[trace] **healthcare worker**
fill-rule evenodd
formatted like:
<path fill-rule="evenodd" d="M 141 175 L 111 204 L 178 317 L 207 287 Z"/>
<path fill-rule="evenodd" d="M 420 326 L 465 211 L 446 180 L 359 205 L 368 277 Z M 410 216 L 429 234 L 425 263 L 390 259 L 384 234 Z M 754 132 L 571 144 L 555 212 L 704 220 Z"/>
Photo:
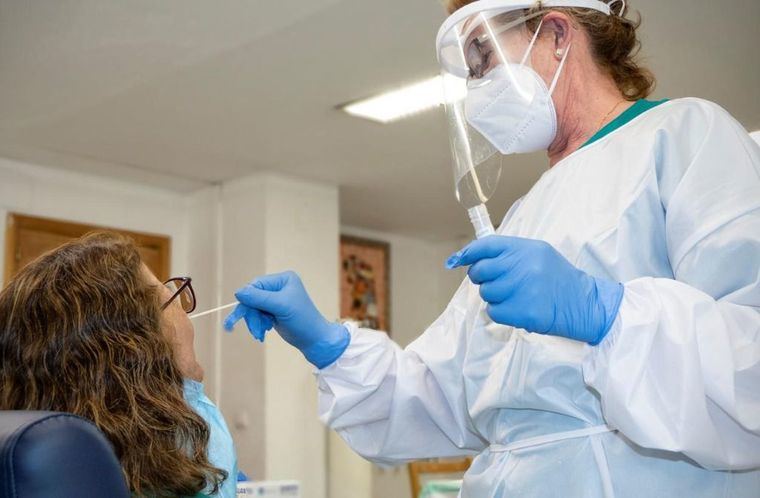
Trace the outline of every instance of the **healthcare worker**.
<path fill-rule="evenodd" d="M 392 464 L 415 459 L 478 454 L 463 481 L 462 497 L 760 497 L 760 151 L 739 123 L 716 104 L 691 98 L 657 102 L 645 101 L 654 81 L 634 60 L 637 25 L 626 18 L 627 6 L 621 1 L 556 0 L 537 3 L 515 0 L 454 1 L 437 38 L 438 58 L 449 86 L 464 96 L 448 108 L 455 159 L 477 168 L 511 154 L 546 149 L 550 166 L 530 191 L 509 210 L 496 235 L 474 241 L 447 261 L 448 267 L 467 266 L 468 275 L 441 316 L 403 351 L 383 333 L 327 321 L 313 305 L 296 273 L 262 276 L 236 293 L 240 304 L 227 320 L 228 326 L 243 317 L 258 339 L 272 326 L 317 367 L 320 417 L 359 453 L 374 462 Z"/>

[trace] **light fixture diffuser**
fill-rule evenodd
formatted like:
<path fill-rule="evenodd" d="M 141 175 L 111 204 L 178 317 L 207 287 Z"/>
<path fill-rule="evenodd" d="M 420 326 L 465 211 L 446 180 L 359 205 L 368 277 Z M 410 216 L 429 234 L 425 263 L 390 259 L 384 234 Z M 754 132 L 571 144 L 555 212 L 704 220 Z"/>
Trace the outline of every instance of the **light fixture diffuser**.
<path fill-rule="evenodd" d="M 407 117 L 438 106 L 444 103 L 447 97 L 452 100 L 457 100 L 464 97 L 465 89 L 463 85 L 450 84 L 445 93 L 442 76 L 436 76 L 398 89 L 342 106 L 343 110 L 351 115 L 385 124 Z"/>

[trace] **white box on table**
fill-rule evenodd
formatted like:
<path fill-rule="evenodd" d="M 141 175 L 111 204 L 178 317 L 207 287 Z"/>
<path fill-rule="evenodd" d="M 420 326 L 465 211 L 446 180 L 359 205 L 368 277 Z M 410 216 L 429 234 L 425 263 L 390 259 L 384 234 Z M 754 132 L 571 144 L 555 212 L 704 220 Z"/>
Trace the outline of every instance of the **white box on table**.
<path fill-rule="evenodd" d="M 237 483 L 237 498 L 300 498 L 300 483 L 297 481 L 242 481 Z"/>

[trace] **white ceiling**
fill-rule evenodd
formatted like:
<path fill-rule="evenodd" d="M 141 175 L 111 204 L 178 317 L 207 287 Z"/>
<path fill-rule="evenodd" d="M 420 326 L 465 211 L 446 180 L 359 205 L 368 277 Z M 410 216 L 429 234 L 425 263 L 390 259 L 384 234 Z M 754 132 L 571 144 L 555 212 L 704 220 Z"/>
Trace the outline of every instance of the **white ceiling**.
<path fill-rule="evenodd" d="M 349 117 L 336 109 L 337 105 L 437 74 L 433 38 L 445 14 L 436 0 L 214 0 L 0 0 L 0 154 L 34 162 L 152 183 L 183 191 L 267 169 L 340 185 L 342 223 L 436 239 L 469 235 L 471 228 L 453 196 L 444 118 L 440 109 L 383 126 Z M 642 13 L 643 55 L 660 80 L 656 96 L 701 96 L 721 103 L 749 129 L 760 129 L 760 67 L 756 53 L 760 43 L 760 1 L 756 0 L 635 0 L 630 4 Z M 546 164 L 541 154 L 509 159 L 490 211 L 495 218 L 540 175 Z"/>

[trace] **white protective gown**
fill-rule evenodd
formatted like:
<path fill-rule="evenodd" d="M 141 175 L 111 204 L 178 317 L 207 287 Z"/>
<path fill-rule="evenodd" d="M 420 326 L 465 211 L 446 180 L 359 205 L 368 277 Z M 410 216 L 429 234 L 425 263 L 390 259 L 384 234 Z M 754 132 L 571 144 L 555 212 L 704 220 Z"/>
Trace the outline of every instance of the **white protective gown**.
<path fill-rule="evenodd" d="M 625 292 L 618 316 L 609 334 L 597 348 L 559 337 L 537 335 L 486 321 L 477 287 L 464 281 L 442 315 L 414 342 L 403 351 L 384 334 L 351 326 L 351 343 L 338 362 L 318 372 L 321 418 L 360 454 L 377 463 L 393 464 L 412 459 L 478 454 L 464 480 L 461 497 L 760 497 L 760 444 L 760 149 L 735 120 L 716 104 L 692 98 L 669 101 L 646 112 L 596 142 L 577 151 L 546 172 L 526 196 L 512 207 L 497 233 L 548 241 L 577 267 L 593 275 L 625 283 Z"/>

